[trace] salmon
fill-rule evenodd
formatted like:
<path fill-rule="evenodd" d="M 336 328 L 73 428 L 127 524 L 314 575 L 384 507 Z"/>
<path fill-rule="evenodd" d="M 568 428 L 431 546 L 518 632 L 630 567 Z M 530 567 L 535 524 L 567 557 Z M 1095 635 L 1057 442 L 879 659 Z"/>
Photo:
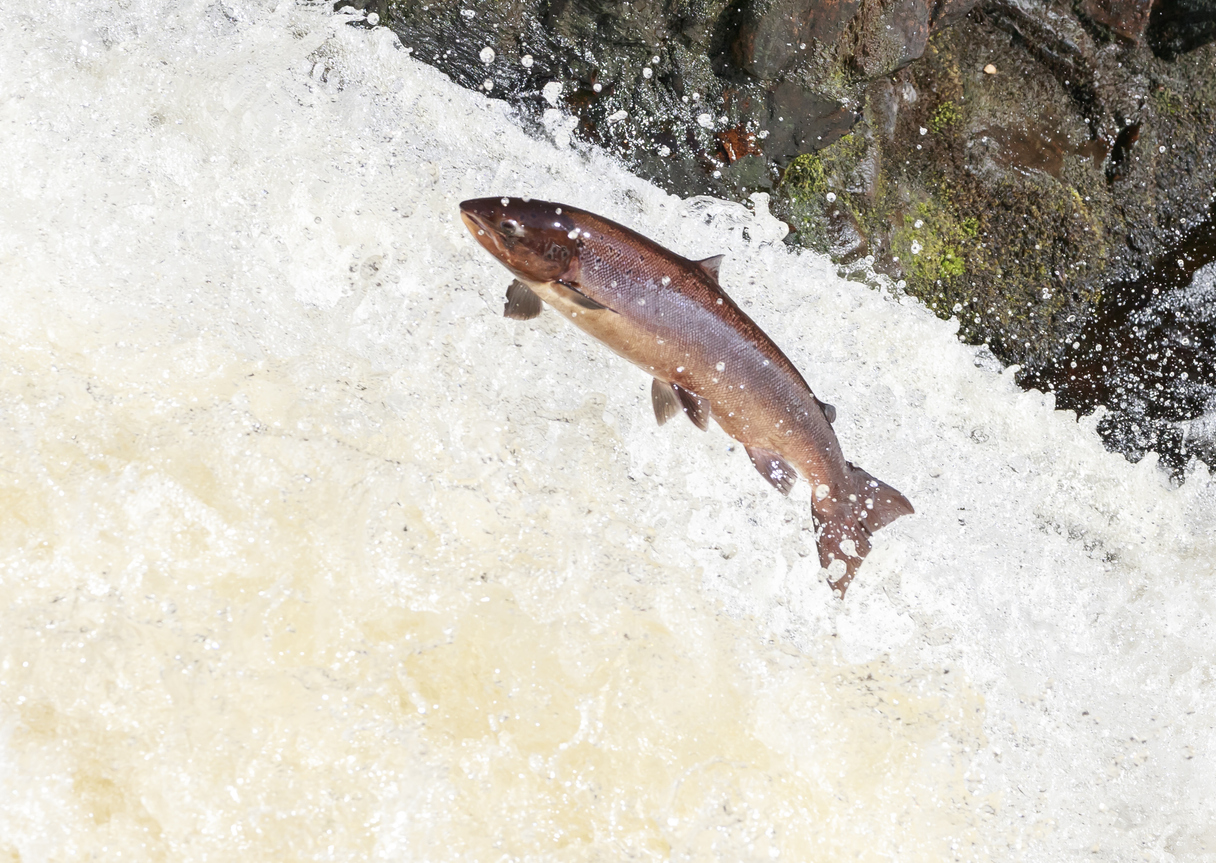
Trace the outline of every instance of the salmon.
<path fill-rule="evenodd" d="M 711 418 L 744 447 L 761 476 L 787 496 L 799 476 L 810 483 L 819 559 L 833 588 L 842 596 L 871 547 L 870 535 L 898 517 L 915 512 L 903 494 L 844 459 L 833 425 L 835 409 L 817 398 L 791 361 L 724 291 L 717 280 L 721 256 L 694 262 L 611 220 L 567 205 L 521 198 L 471 199 L 460 204 L 462 220 L 479 243 L 516 277 L 506 291 L 505 316 L 525 321 L 540 314 L 544 303 L 652 377 L 651 402 L 659 425 L 681 412 L 703 431 Z"/>

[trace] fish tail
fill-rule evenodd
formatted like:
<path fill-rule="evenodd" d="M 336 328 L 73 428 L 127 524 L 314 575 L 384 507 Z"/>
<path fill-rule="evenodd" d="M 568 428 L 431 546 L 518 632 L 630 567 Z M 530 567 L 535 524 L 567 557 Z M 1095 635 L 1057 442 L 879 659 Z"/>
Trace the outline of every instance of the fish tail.
<path fill-rule="evenodd" d="M 901 516 L 914 513 L 912 505 L 900 492 L 861 469 L 847 463 L 847 478 L 852 487 L 853 500 L 835 499 L 815 508 L 815 514 L 819 527 L 818 548 L 821 565 L 826 569 L 836 560 L 844 561 L 846 571 L 830 583 L 833 589 L 839 591 L 842 597 L 871 547 L 870 535 Z"/>

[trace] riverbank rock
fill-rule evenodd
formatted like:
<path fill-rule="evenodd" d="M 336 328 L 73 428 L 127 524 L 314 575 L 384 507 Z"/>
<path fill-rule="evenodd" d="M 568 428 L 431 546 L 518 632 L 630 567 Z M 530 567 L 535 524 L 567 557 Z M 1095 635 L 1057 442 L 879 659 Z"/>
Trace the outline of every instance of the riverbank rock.
<path fill-rule="evenodd" d="M 535 130 L 565 147 L 591 142 L 616 153 L 635 172 L 682 196 L 709 194 L 745 202 L 752 191 L 771 191 L 773 211 L 793 229 L 787 241 L 829 253 L 842 263 L 866 261 L 944 317 L 958 317 L 961 337 L 1034 371 L 1057 362 L 1102 306 L 1105 287 L 1149 269 L 1174 240 L 1205 219 L 1216 187 L 1216 16 L 1212 0 L 985 0 L 637 0 L 627 3 L 587 0 L 342 0 L 356 24 L 367 26 L 370 12 L 396 32 L 406 48 L 466 86 L 509 101 Z"/>

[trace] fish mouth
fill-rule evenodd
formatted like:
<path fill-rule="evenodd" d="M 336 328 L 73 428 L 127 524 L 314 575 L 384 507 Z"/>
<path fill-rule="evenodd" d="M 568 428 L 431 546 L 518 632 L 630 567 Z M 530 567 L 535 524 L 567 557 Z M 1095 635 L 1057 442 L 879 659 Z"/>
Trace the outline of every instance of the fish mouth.
<path fill-rule="evenodd" d="M 464 209 L 462 204 L 461 214 L 461 218 L 467 228 L 474 233 L 478 231 L 486 231 L 487 227 L 482 220 L 478 216 L 467 210 Z"/>
<path fill-rule="evenodd" d="M 479 243 L 498 258 L 503 259 L 506 255 L 508 250 L 502 234 L 491 226 L 490 221 L 467 205 L 473 202 L 464 202 L 460 206 L 462 220 L 466 227 Z"/>
<path fill-rule="evenodd" d="M 462 220 L 468 229 L 475 232 L 478 230 L 488 230 L 488 223 L 485 218 L 474 210 L 472 206 L 475 203 L 471 201 L 464 201 L 459 206 Z"/>

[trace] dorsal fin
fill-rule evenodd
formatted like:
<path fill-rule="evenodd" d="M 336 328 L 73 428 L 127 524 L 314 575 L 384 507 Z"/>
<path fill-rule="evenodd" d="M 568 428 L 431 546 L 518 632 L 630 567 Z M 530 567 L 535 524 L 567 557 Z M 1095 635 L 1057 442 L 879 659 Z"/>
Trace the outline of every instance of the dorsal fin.
<path fill-rule="evenodd" d="M 717 282 L 719 277 L 719 268 L 725 256 L 720 254 L 702 260 L 696 263 L 704 270 Z"/>

